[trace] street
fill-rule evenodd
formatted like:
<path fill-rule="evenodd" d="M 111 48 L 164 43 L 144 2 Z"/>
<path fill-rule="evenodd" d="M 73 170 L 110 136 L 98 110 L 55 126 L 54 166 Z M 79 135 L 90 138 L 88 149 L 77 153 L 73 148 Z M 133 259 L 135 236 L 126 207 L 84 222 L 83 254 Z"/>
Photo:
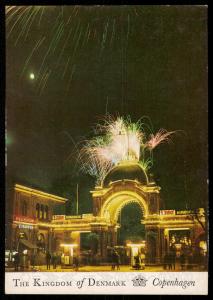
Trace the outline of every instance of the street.
<path fill-rule="evenodd" d="M 201 266 L 199 267 L 197 266 L 192 269 L 188 270 L 181 270 L 181 267 L 177 264 L 175 270 L 165 270 L 162 265 L 156 266 L 146 266 L 144 270 L 136 270 L 127 265 L 124 265 L 120 266 L 120 270 L 116 270 L 112 272 L 172 272 L 195 271 L 193 272 L 200 271 L 204 271 L 204 270 Z M 72 267 L 63 267 L 59 266 L 55 269 L 51 266 L 50 270 L 47 270 L 46 265 L 41 265 L 43 266 L 35 266 L 34 269 L 31 267 L 27 269 L 21 271 L 28 272 L 76 272 L 76 270 Z M 111 269 L 111 265 L 104 265 L 100 266 L 80 266 L 78 270 L 78 272 L 108 272 L 112 271 Z M 14 268 L 6 268 L 5 271 L 8 272 L 14 272 Z"/>

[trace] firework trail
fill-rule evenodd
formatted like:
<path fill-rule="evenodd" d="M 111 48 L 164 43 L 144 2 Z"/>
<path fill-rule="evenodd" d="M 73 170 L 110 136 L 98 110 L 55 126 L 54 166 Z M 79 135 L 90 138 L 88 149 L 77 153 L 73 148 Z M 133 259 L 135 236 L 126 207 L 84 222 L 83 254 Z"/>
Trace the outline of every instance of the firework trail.
<path fill-rule="evenodd" d="M 151 133 L 150 138 L 146 139 L 146 132 L 144 128 L 150 129 L 149 125 L 145 126 L 144 117 L 135 123 L 132 122 L 130 117 L 125 118 L 119 117 L 114 118 L 108 115 L 103 121 L 103 122 L 96 125 L 94 129 L 95 137 L 89 140 L 85 140 L 79 152 L 80 164 L 82 170 L 92 176 L 96 177 L 96 183 L 100 185 L 108 172 L 117 164 L 122 161 L 132 161 L 138 163 L 142 167 L 145 172 L 151 168 L 153 164 L 153 149 L 163 142 L 169 142 L 171 139 L 171 135 L 177 131 L 171 131 L 169 132 L 164 129 L 160 129 L 156 134 Z"/>
<path fill-rule="evenodd" d="M 152 150 L 153 149 L 159 145 L 160 144 L 164 142 L 169 142 L 170 140 L 170 138 L 168 137 L 172 136 L 170 135 L 176 132 L 174 131 L 172 131 L 168 132 L 168 131 L 164 129 L 160 129 L 155 135 L 153 134 L 150 135 L 150 139 L 146 144 L 145 146 Z"/>
<path fill-rule="evenodd" d="M 137 6 L 130 6 L 114 7 L 98 5 L 90 6 L 71 5 L 72 6 L 18 6 L 6 6 L 6 34 L 7 40 L 16 47 L 22 47 L 27 46 L 26 49 L 29 49 L 29 43 L 32 47 L 26 57 L 24 66 L 20 73 L 20 80 L 24 75 L 28 67 L 35 58 L 38 65 L 38 70 L 37 79 L 35 84 L 40 94 L 44 89 L 50 77 L 56 74 L 64 74 L 60 77 L 67 82 L 67 88 L 65 92 L 69 92 L 72 84 L 72 79 L 76 69 L 80 66 L 82 54 L 86 53 L 86 47 L 89 47 L 93 52 L 99 49 L 100 55 L 100 60 L 107 50 L 119 45 L 119 47 L 127 47 L 128 42 L 131 35 L 131 19 L 139 17 L 141 8 Z M 34 45 L 32 42 L 31 32 L 33 32 L 33 37 Z M 49 69 L 48 76 L 46 69 Z M 53 24 L 50 20 L 54 20 Z M 88 65 L 90 60 L 88 58 Z"/>

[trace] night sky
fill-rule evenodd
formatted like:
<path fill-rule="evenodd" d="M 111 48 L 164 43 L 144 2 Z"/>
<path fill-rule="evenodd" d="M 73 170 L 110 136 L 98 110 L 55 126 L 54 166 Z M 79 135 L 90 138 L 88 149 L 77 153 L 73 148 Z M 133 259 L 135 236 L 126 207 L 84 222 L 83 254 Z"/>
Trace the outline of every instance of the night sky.
<path fill-rule="evenodd" d="M 80 173 L 76 161 L 77 153 L 75 145 L 85 138 L 93 136 L 92 127 L 107 113 L 112 115 L 131 116 L 132 121 L 136 121 L 143 116 L 148 116 L 151 120 L 155 131 L 161 128 L 169 130 L 182 130 L 183 132 L 173 136 L 173 144 L 163 144 L 154 150 L 154 165 L 152 169 L 155 179 L 162 189 L 161 195 L 166 208 L 200 207 L 207 194 L 207 8 L 203 6 L 153 6 L 88 6 L 29 7 L 13 8 L 7 13 L 6 52 L 6 104 L 7 126 L 7 174 L 8 182 L 17 182 L 70 198 L 75 201 L 76 184 L 79 183 L 79 213 L 91 212 L 92 203 L 89 191 L 94 188 L 95 181 L 91 176 Z M 69 213 L 74 211 L 74 204 L 67 208 Z"/>

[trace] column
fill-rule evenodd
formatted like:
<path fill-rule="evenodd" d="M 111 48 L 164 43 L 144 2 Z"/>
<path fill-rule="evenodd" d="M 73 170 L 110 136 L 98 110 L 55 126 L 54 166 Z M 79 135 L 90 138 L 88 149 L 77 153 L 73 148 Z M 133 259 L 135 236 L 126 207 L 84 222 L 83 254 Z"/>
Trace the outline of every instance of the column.
<path fill-rule="evenodd" d="M 53 250 L 56 250 L 54 249 L 53 248 L 53 241 L 54 233 L 52 228 L 51 227 L 48 231 L 48 243 L 47 248 L 50 253 L 52 253 Z"/>
<path fill-rule="evenodd" d="M 117 244 L 117 230 L 114 228 L 112 232 L 112 246 L 116 246 Z"/>
<path fill-rule="evenodd" d="M 102 244 L 102 248 L 103 246 L 102 250 L 102 254 L 104 261 L 107 257 L 107 245 L 108 247 L 107 238 L 107 232 L 105 231 L 103 231 Z"/>

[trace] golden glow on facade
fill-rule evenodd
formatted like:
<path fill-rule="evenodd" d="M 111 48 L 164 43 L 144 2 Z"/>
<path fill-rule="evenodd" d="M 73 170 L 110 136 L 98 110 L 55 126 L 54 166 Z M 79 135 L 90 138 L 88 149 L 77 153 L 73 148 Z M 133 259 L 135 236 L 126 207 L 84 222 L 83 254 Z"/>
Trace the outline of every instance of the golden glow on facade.
<path fill-rule="evenodd" d="M 60 244 L 61 247 L 70 247 L 71 248 L 78 247 L 78 245 L 76 244 Z"/>
<path fill-rule="evenodd" d="M 127 243 L 127 247 L 145 247 L 146 242 L 144 241 L 140 243 L 135 244 L 137 243 Z"/>
<path fill-rule="evenodd" d="M 201 249 L 205 252 L 207 252 L 207 243 L 204 241 L 200 241 L 199 245 Z"/>
<path fill-rule="evenodd" d="M 22 185 L 16 184 L 15 186 L 15 190 L 21 192 L 40 197 L 51 200 L 57 202 L 64 203 L 69 200 L 65 198 L 64 198 L 51 194 L 34 189 L 26 187 Z"/>
<path fill-rule="evenodd" d="M 126 246 L 131 248 L 127 251 L 131 252 L 132 257 L 141 253 L 145 250 L 149 251 L 150 244 L 152 241 L 149 236 L 149 232 L 154 232 L 154 237 L 156 240 L 157 258 L 154 262 L 160 263 L 166 250 L 170 245 L 170 233 L 173 234 L 172 230 L 189 230 L 192 237 L 200 224 L 188 214 L 176 214 L 176 211 L 170 210 L 162 210 L 160 215 L 160 200 L 159 193 L 160 189 L 157 185 L 150 186 L 142 184 L 136 180 L 120 180 L 112 183 L 106 188 L 97 187 L 92 191 L 93 205 L 93 214 L 87 214 L 70 216 L 62 215 L 52 215 L 52 209 L 48 222 L 34 217 L 36 215 L 35 206 L 36 197 L 28 197 L 29 201 L 33 204 L 31 212 L 31 215 L 17 217 L 13 219 L 14 241 L 16 238 L 16 228 L 29 235 L 30 230 L 44 235 L 46 247 L 50 247 L 50 251 L 57 251 L 62 250 L 65 254 L 69 253 L 72 257 L 76 251 L 80 255 L 81 243 L 80 233 L 90 232 L 95 233 L 99 236 L 100 257 L 107 258 L 107 246 L 111 245 L 116 248 L 117 242 L 118 228 L 120 228 L 119 219 L 119 215 L 124 206 L 133 203 L 137 203 L 142 212 L 141 223 L 145 225 L 145 237 L 146 241 L 142 240 L 137 243 L 126 239 Z M 14 191 L 36 196 L 40 198 L 48 199 L 51 207 L 55 204 L 65 204 L 67 199 L 16 184 Z M 201 242 L 200 247 L 204 253 L 207 246 Z M 181 240 L 178 240 L 174 242 L 178 250 Z M 51 244 L 54 237 L 61 242 Z M 16 201 L 22 200 L 21 197 L 15 197 Z M 52 246 L 56 250 L 51 250 Z M 33 219 L 30 223 L 30 217 Z M 159 244 L 162 243 L 162 248 Z"/>
<path fill-rule="evenodd" d="M 101 217 L 104 217 L 105 219 L 109 219 L 109 216 L 112 222 L 117 222 L 117 219 L 121 209 L 126 205 L 130 203 L 134 202 L 138 203 L 141 208 L 143 212 L 144 217 L 145 217 L 149 214 L 148 209 L 148 208 L 144 199 L 136 193 L 131 191 L 125 190 L 127 191 L 123 191 L 115 193 L 109 197 L 108 198 L 103 205 L 101 212 Z"/>

